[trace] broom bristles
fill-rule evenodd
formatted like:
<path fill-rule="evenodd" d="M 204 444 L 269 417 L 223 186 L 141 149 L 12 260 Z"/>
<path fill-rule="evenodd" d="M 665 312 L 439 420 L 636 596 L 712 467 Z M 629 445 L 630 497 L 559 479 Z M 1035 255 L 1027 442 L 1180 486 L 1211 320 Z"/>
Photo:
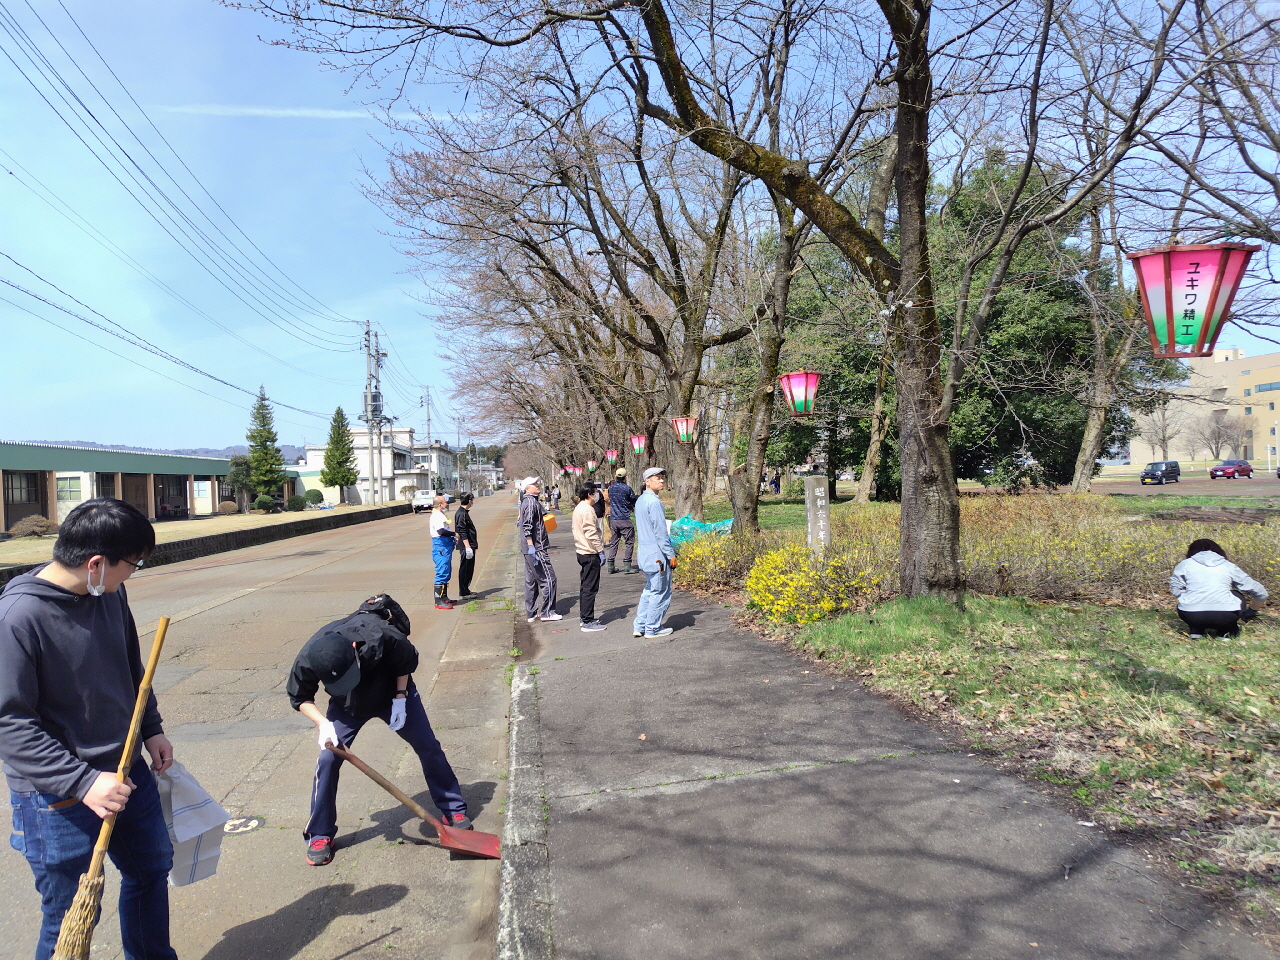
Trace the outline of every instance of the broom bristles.
<path fill-rule="evenodd" d="M 87 873 L 81 876 L 75 897 L 63 920 L 52 960 L 88 960 L 93 934 L 98 918 L 104 883 L 102 872 L 92 879 Z"/>

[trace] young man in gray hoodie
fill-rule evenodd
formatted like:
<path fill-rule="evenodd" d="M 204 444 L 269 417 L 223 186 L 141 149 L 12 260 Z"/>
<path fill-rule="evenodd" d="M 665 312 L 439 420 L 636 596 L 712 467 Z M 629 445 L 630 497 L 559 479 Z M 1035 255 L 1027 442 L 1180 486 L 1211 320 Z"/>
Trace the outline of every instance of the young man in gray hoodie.
<path fill-rule="evenodd" d="M 118 815 L 108 853 L 122 875 L 119 908 L 124 955 L 129 960 L 177 960 L 170 943 L 167 880 L 172 864 L 172 848 L 163 817 L 154 776 L 173 764 L 173 752 L 152 694 L 142 720 L 141 741 L 152 761 L 150 771 L 135 758 L 131 774 L 124 784 L 115 779 L 144 669 L 138 634 L 123 584 L 155 549 L 153 526 L 135 507 L 115 499 L 93 499 L 74 509 L 62 524 L 51 563 L 11 581 L 0 595 L 0 753 L 11 794 L 14 829 L 9 843 L 27 858 L 42 900 L 43 918 L 35 958 L 45 960 L 52 955 L 64 915 L 71 904 L 105 816 Z"/>

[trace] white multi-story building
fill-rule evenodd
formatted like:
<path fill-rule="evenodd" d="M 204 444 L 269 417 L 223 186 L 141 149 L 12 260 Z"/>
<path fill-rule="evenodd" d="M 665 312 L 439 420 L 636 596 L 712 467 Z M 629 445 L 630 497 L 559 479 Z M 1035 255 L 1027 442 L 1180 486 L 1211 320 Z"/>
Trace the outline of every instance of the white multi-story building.
<path fill-rule="evenodd" d="M 350 430 L 359 478 L 356 485 L 346 489 L 346 503 L 387 502 L 404 498 L 405 488 L 430 489 L 430 476 L 416 460 L 413 428 L 387 428 L 382 430 L 381 456 L 377 456 L 377 436 L 373 437 L 374 447 L 372 454 L 368 430 L 357 428 Z M 321 489 L 328 503 L 336 503 L 339 499 L 339 490 L 321 484 L 319 476 L 323 466 L 327 445 L 307 444 L 303 461 L 293 468 L 303 489 Z M 380 464 L 379 478 L 374 476 L 375 469 Z"/>
<path fill-rule="evenodd" d="M 415 468 L 428 474 L 434 482 L 428 485 L 433 489 L 455 488 L 458 484 L 458 472 L 456 452 L 446 444 L 439 441 L 424 443 L 419 443 L 413 447 L 413 457 Z"/>

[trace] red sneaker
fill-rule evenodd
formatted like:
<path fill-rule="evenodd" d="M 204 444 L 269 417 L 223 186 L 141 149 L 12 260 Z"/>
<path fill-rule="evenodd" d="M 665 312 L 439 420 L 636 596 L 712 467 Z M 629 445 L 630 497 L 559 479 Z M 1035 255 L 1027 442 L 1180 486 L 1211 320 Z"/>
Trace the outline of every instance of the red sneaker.
<path fill-rule="evenodd" d="M 325 865 L 331 862 L 333 858 L 333 850 L 332 839 L 325 837 L 316 837 L 309 842 L 306 855 L 307 863 L 313 866 Z"/>
<path fill-rule="evenodd" d="M 472 830 L 473 826 L 472 821 L 463 812 L 445 813 L 442 818 L 443 822 L 448 826 L 459 829 L 466 830 Z"/>

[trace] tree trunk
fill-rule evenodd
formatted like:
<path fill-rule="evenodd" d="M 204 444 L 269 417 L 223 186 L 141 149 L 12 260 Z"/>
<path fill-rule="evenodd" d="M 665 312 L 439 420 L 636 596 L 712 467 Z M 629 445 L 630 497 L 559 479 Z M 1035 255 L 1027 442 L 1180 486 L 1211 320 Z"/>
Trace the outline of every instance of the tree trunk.
<path fill-rule="evenodd" d="M 732 471 L 730 484 L 735 530 L 755 532 L 759 530 L 760 477 L 764 469 L 776 396 L 779 359 L 784 340 L 790 291 L 798 241 L 793 208 L 775 195 L 775 203 L 780 227 L 778 248 L 775 257 L 773 281 L 769 297 L 768 316 L 760 322 L 760 365 L 747 419 L 748 429 L 746 459 L 740 470 Z"/>
<path fill-rule="evenodd" d="M 703 504 L 702 495 L 703 475 L 701 459 L 697 455 L 696 444 L 672 442 L 672 451 L 676 461 L 674 470 L 668 465 L 668 478 L 675 497 L 674 510 L 674 520 L 688 515 L 698 520 L 703 520 Z"/>
<path fill-rule="evenodd" d="M 903 596 L 940 595 L 962 604 L 965 586 L 959 560 L 959 502 L 947 422 L 942 419 L 942 335 L 934 300 L 928 242 L 928 108 L 932 97 L 926 7 L 914 18 L 901 16 L 901 7 L 890 15 L 899 52 L 896 130 L 898 147 L 896 186 L 901 256 L 901 277 L 891 315 L 895 364 L 902 489 L 900 532 L 900 577 Z M 881 9 L 892 10 L 893 4 L 883 0 Z"/>
<path fill-rule="evenodd" d="M 879 368 L 870 427 L 870 438 L 862 469 L 855 490 L 855 502 L 868 503 L 876 493 L 875 475 L 879 465 L 882 445 L 887 432 L 887 420 L 884 409 L 884 396 L 889 363 L 887 351 L 882 355 Z"/>
<path fill-rule="evenodd" d="M 1071 490 L 1072 493 L 1090 493 L 1095 464 L 1103 443 L 1105 425 L 1109 404 L 1109 398 L 1098 395 L 1110 392 L 1095 384 L 1095 388 L 1091 393 L 1091 402 L 1081 446 L 1075 466 Z"/>

